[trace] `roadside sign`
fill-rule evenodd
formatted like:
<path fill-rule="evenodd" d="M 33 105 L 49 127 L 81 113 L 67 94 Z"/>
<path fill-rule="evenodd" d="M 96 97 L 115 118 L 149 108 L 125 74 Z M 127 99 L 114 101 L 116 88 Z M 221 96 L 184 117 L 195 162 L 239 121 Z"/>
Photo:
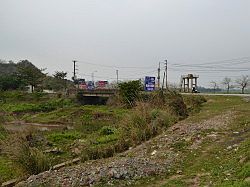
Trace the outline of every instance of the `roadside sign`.
<path fill-rule="evenodd" d="M 155 89 L 155 77 L 146 76 L 145 79 L 145 91 L 154 91 Z"/>
<path fill-rule="evenodd" d="M 93 90 L 95 88 L 94 83 L 93 81 L 88 81 L 87 86 L 88 91 L 89 90 Z"/>

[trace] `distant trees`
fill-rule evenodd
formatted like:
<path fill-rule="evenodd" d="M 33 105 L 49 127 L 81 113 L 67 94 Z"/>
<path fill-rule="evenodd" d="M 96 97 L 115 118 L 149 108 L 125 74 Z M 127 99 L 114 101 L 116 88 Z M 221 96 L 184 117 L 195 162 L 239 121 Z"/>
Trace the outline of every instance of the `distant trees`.
<path fill-rule="evenodd" d="M 27 85 L 31 85 L 31 89 L 33 93 L 34 89 L 34 86 L 35 88 L 38 84 L 42 83 L 43 79 L 45 76 L 45 74 L 41 72 L 44 70 L 40 69 L 39 69 L 30 62 L 27 60 L 23 60 L 18 63 L 17 64 L 17 74 L 19 78 L 23 80 L 26 84 Z"/>
<path fill-rule="evenodd" d="M 0 58 L 0 89 L 1 91 L 12 90 L 19 89 L 24 87 L 24 83 L 22 80 L 17 77 L 16 72 L 16 65 L 13 61 L 9 61 L 1 60 Z"/>
<path fill-rule="evenodd" d="M 213 89 L 214 94 L 216 90 L 217 88 L 218 90 L 218 86 L 217 83 L 215 81 L 211 81 L 210 83 Z"/>
<path fill-rule="evenodd" d="M 60 71 L 56 71 L 54 75 L 53 74 L 54 78 L 56 78 L 57 79 L 60 84 L 61 82 L 62 87 L 66 90 L 67 86 L 67 80 L 65 79 L 67 75 L 67 72 Z"/>
<path fill-rule="evenodd" d="M 250 80 L 248 76 L 246 75 L 242 75 L 241 78 L 240 78 L 235 81 L 237 85 L 241 88 L 241 93 L 244 94 L 245 88 L 250 84 Z"/>
<path fill-rule="evenodd" d="M 231 86 L 231 82 L 232 82 L 231 78 L 227 77 L 225 77 L 222 82 L 222 84 L 226 86 L 227 92 L 228 94 L 229 92 L 229 90 Z"/>
<path fill-rule="evenodd" d="M 56 91 L 60 91 L 64 90 L 68 87 L 73 87 L 73 83 L 70 81 L 66 79 L 67 73 L 68 72 L 61 71 L 57 71 L 52 75 L 54 76 L 49 76 L 44 73 L 43 74 L 44 69 L 39 69 L 28 60 L 22 60 L 17 63 L 12 62 L 14 61 L 9 61 L 1 60 L 0 58 L 0 90 L 3 91 L 9 90 L 24 89 L 26 86 L 31 85 L 32 92 L 33 92 L 35 87 L 39 89 L 36 90 L 43 89 L 47 89 Z"/>
<path fill-rule="evenodd" d="M 13 61 L 9 61 L 1 60 L 0 58 L 0 76 L 7 75 L 11 75 L 16 72 L 16 65 Z"/>
<path fill-rule="evenodd" d="M 67 74 L 67 72 L 60 71 L 56 71 L 54 75 L 53 76 L 58 79 L 64 80 L 66 78 Z"/>
<path fill-rule="evenodd" d="M 19 89 L 24 87 L 24 82 L 17 77 L 16 75 L 12 74 L 10 75 L 8 75 L 0 76 L 0 89 L 1 91 L 14 90 Z"/>

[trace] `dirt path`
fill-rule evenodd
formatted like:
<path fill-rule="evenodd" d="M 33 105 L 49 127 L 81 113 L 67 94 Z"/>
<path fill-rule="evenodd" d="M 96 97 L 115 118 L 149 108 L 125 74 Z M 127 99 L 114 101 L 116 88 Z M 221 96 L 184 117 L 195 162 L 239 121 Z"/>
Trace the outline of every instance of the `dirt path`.
<path fill-rule="evenodd" d="M 67 167 L 57 170 L 44 172 L 30 177 L 25 181 L 21 182 L 16 186 L 38 186 L 42 185 L 51 186 L 88 186 L 102 182 L 106 184 L 113 184 L 119 186 L 127 185 L 136 180 L 144 177 L 172 172 L 174 164 L 181 159 L 181 149 L 197 149 L 203 141 L 205 137 L 213 139 L 218 139 L 218 135 L 215 131 L 222 128 L 225 129 L 229 123 L 234 117 L 234 112 L 228 112 L 222 115 L 216 116 L 211 119 L 202 121 L 199 123 L 188 123 L 185 121 L 179 122 L 160 135 L 134 148 L 123 153 L 119 154 L 112 158 L 90 161 L 74 166 Z M 195 177 L 194 186 L 198 186 L 199 179 Z M 200 136 L 201 132 L 205 132 L 210 131 L 204 136 Z M 178 176 L 182 171 L 177 171 Z"/>

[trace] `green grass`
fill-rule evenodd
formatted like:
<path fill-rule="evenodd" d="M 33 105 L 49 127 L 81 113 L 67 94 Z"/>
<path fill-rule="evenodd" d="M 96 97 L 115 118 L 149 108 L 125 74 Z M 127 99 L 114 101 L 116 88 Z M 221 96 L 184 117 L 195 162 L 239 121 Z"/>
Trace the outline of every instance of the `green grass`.
<path fill-rule="evenodd" d="M 14 178 L 20 175 L 22 173 L 17 169 L 16 169 L 11 161 L 12 160 L 10 160 L 4 156 L 0 155 L 0 183 Z"/>
<path fill-rule="evenodd" d="M 193 122 L 198 122 L 198 121 L 207 119 L 213 116 L 218 115 L 222 112 L 224 112 L 230 110 L 234 110 L 241 109 L 242 105 L 246 105 L 247 104 L 243 104 L 242 99 L 241 97 L 233 96 L 206 96 L 207 102 L 202 104 L 202 110 L 198 113 L 196 113 L 192 115 L 188 118 L 188 121 Z"/>
<path fill-rule="evenodd" d="M 68 131 L 64 132 L 53 132 L 48 134 L 47 139 L 52 142 L 56 144 L 63 144 L 68 143 L 74 141 L 72 140 L 80 139 L 81 135 L 79 132 L 71 131 Z"/>

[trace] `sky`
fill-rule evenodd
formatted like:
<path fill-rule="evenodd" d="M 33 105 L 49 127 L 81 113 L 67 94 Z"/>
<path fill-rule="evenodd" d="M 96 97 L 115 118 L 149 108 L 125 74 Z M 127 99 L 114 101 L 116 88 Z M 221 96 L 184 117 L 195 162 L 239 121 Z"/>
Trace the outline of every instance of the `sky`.
<path fill-rule="evenodd" d="M 242 75 L 250 75 L 250 0 L 244 0 L 69 0 L 0 0 L 0 59 L 18 61 L 27 59 L 40 68 L 47 68 L 46 72 L 52 75 L 56 71 L 67 71 L 69 80 L 73 75 L 73 60 L 77 60 L 77 77 L 91 80 L 93 74 L 95 80 L 107 80 L 112 81 L 116 80 L 116 70 L 118 70 L 118 76 L 120 80 L 127 80 L 141 78 L 145 76 L 157 76 L 158 63 L 161 62 L 161 78 L 164 70 L 164 60 L 168 60 L 168 82 L 179 84 L 181 75 L 192 73 L 199 76 L 198 85 L 209 87 L 212 80 L 220 83 L 225 76 L 235 79 Z"/>

